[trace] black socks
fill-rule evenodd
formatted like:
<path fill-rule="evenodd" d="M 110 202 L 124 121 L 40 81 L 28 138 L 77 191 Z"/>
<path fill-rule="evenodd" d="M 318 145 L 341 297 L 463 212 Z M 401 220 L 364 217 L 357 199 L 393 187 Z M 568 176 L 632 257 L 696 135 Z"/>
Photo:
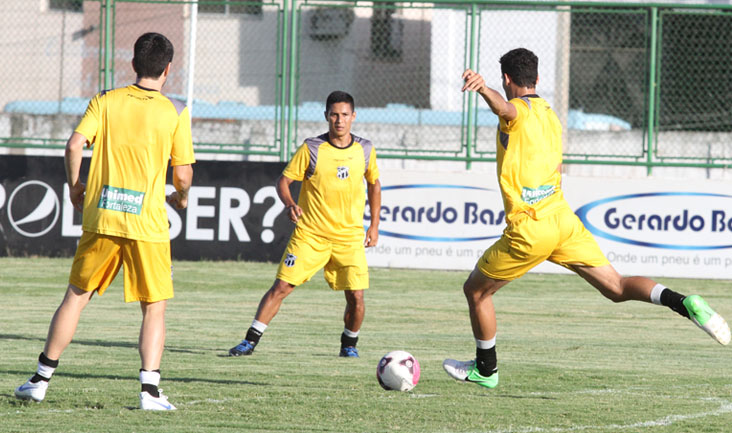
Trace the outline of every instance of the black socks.
<path fill-rule="evenodd" d="M 358 339 L 358 337 L 350 337 L 348 336 L 344 333 L 342 333 L 341 338 L 341 348 L 350 347 L 355 347 L 357 343 Z"/>
<path fill-rule="evenodd" d="M 250 342 L 253 346 L 256 346 L 260 339 L 263 334 L 263 333 L 253 327 L 250 327 L 247 332 L 245 339 Z"/>
<path fill-rule="evenodd" d="M 159 398 L 159 394 L 158 387 L 154 385 L 150 384 L 142 384 L 141 391 L 143 392 L 147 392 L 152 396 L 156 398 Z"/>
<path fill-rule="evenodd" d="M 489 349 L 484 349 L 476 348 L 476 365 L 480 374 L 485 377 L 491 376 L 493 374 L 497 371 L 497 366 L 496 347 L 494 346 Z"/>
<path fill-rule="evenodd" d="M 686 308 L 683 304 L 684 296 L 667 288 L 665 288 L 661 293 L 660 298 L 661 304 L 668 307 L 672 310 L 684 317 L 689 318 L 689 314 Z"/>

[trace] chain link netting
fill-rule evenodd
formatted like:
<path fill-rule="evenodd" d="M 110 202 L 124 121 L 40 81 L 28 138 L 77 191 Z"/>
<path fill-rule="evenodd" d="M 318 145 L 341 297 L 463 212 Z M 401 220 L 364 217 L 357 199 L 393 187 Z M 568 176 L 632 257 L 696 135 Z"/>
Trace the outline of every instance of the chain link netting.
<path fill-rule="evenodd" d="M 11 137 L 22 144 L 30 146 L 38 144 L 45 140 L 56 140 L 65 142 L 77 121 L 76 115 L 84 110 L 88 101 L 97 91 L 99 79 L 99 23 L 81 12 L 83 6 L 92 7 L 93 3 L 70 0 L 31 2 L 20 0 L 7 0 L 0 8 L 0 51 L 2 55 L 0 62 L 2 81 L 0 87 L 0 143 Z"/>
<path fill-rule="evenodd" d="M 193 134 L 197 149 L 282 159 L 307 137 L 325 132 L 324 100 L 333 89 L 346 90 L 356 98 L 357 118 L 353 131 L 376 142 L 382 155 L 394 157 L 487 160 L 494 158 L 497 119 L 478 96 L 460 92 L 462 71 L 471 65 L 484 76 L 488 85 L 501 91 L 500 55 L 517 46 L 528 47 L 540 57 L 538 94 L 550 101 L 565 128 L 565 153 L 568 160 L 653 164 L 681 162 L 729 164 L 732 159 L 731 89 L 732 85 L 732 9 L 723 5 L 698 8 L 664 5 L 602 4 L 523 5 L 454 3 L 450 4 L 379 2 L 369 4 L 320 0 L 309 2 L 212 0 L 199 2 L 196 15 L 188 1 L 111 0 L 111 25 L 105 27 L 106 0 L 4 0 L 0 13 L 3 82 L 0 86 L 0 142 L 29 146 L 41 143 L 64 143 L 92 96 L 107 86 L 120 87 L 135 81 L 130 64 L 134 40 L 146 30 L 166 34 L 176 47 L 172 73 L 163 93 L 186 101 L 191 79 Z M 109 28 L 111 57 L 105 58 L 105 28 Z"/>
<path fill-rule="evenodd" d="M 709 11 L 692 13 L 680 11 L 663 11 L 660 16 L 661 35 L 659 73 L 658 112 L 657 124 L 658 138 L 655 149 L 655 156 L 662 160 L 687 159 L 706 161 L 723 160 L 732 161 L 732 60 L 732 11 L 722 12 Z"/>

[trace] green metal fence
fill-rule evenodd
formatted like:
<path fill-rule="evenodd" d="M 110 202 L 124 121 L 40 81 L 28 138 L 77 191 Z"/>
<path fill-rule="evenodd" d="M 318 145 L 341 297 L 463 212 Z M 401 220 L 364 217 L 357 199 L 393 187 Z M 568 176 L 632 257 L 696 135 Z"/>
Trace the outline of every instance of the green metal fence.
<path fill-rule="evenodd" d="M 732 167 L 732 5 L 690 5 L 555 1 L 441 1 L 424 2 L 303 0 L 200 1 L 130 0 L 48 0 L 40 2 L 6 0 L 2 5 L 0 45 L 5 55 L 0 62 L 4 83 L 0 85 L 0 146 L 26 148 L 61 147 L 83 112 L 89 98 L 101 89 L 122 86 L 135 80 L 130 65 L 134 40 L 145 31 L 159 31 L 169 37 L 176 47 L 172 73 L 163 92 L 190 103 L 194 140 L 198 153 L 219 153 L 286 161 L 303 139 L 324 132 L 323 104 L 330 90 L 347 90 L 356 97 L 357 115 L 354 132 L 374 140 L 382 158 L 445 160 L 472 162 L 495 160 L 496 118 L 476 95 L 460 93 L 462 71 L 469 67 L 481 72 L 490 86 L 500 90 L 499 55 L 520 45 L 535 51 L 540 59 L 538 93 L 550 101 L 565 127 L 565 163 L 658 166 Z"/>

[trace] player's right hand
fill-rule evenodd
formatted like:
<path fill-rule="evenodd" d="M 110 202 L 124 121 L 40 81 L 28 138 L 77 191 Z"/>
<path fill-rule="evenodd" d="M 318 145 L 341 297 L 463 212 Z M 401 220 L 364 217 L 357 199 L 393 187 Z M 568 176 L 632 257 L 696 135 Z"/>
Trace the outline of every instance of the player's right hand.
<path fill-rule="evenodd" d="M 485 82 L 482 76 L 476 72 L 470 69 L 466 69 L 462 76 L 465 83 L 462 89 L 463 92 L 467 90 L 470 91 L 475 91 L 479 92 L 485 85 Z"/>
<path fill-rule="evenodd" d="M 70 186 L 69 191 L 69 197 L 72 204 L 75 209 L 81 213 L 83 212 L 83 204 L 85 193 L 85 184 L 78 182 L 75 186 Z"/>
<path fill-rule="evenodd" d="M 303 212 L 301 208 L 297 205 L 293 205 L 287 206 L 288 216 L 290 220 L 294 223 L 297 223 L 299 216 L 301 216 Z"/>

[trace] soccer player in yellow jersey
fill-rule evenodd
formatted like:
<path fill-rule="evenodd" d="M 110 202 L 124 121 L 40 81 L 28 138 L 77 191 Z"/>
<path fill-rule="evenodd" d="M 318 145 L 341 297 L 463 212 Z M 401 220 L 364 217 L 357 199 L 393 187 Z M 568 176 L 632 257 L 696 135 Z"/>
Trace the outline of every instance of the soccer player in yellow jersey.
<path fill-rule="evenodd" d="M 140 372 L 140 408 L 147 410 L 172 410 L 176 409 L 159 390 L 160 364 L 164 346 L 166 300 L 173 297 L 169 230 L 166 209 L 165 181 L 168 164 L 172 164 L 174 191 L 166 200 L 181 209 L 186 207 L 194 160 L 188 109 L 181 103 L 163 96 L 160 92 L 170 72 L 173 50 L 171 42 L 162 34 L 146 33 L 139 37 L 134 46 L 133 68 L 137 75 L 136 84 L 99 93 L 91 100 L 81 121 L 66 144 L 65 163 L 71 203 L 83 214 L 82 233 L 72 266 L 66 295 L 52 319 L 44 349 L 40 355 L 36 374 L 14 391 L 18 398 L 42 401 L 60 356 L 73 337 L 82 311 L 96 292 L 101 296 L 123 265 L 125 302 L 140 301 L 142 313 L 142 324 L 139 336 Z M 87 183 L 83 184 L 79 176 L 84 144 L 94 145 Z"/>
<path fill-rule="evenodd" d="M 327 97 L 325 115 L 329 128 L 327 133 L 305 140 L 279 178 L 276 186 L 280 198 L 285 205 L 290 219 L 296 226 L 282 257 L 274 283 L 261 299 L 257 312 L 244 340 L 228 352 L 232 356 L 251 355 L 261 336 L 278 311 L 284 299 L 299 285 L 309 280 L 322 267 L 326 281 L 333 290 L 344 291 L 346 302 L 340 357 L 359 357 L 356 345 L 365 310 L 363 290 L 370 286 L 364 247 L 376 246 L 378 239 L 379 212 L 381 205 L 381 190 L 374 146 L 369 140 L 351 134 L 351 125 L 356 116 L 352 95 L 337 90 Z M 371 214 L 370 228 L 364 233 L 363 219 L 367 195 Z M 302 185 L 297 204 L 293 199 L 289 186 L 295 181 L 301 181 Z"/>
<path fill-rule="evenodd" d="M 712 310 L 699 295 L 685 297 L 645 277 L 622 277 L 608 262 L 592 236 L 566 202 L 562 195 L 560 167 L 562 160 L 561 125 L 547 102 L 535 93 L 538 80 L 538 58 L 530 50 L 519 48 L 510 51 L 500 58 L 502 83 L 507 100 L 498 92 L 486 86 L 483 77 L 469 69 L 463 73 L 464 85 L 462 90 L 478 92 L 499 118 L 497 137 L 497 175 L 504 203 L 507 225 L 501 238 L 484 253 L 462 287 L 468 303 L 473 334 L 476 341 L 476 359 L 464 362 L 448 359 L 442 365 L 451 378 L 493 388 L 498 384 L 496 353 L 496 318 L 492 297 L 502 287 L 545 260 L 564 266 L 582 277 L 606 297 L 615 302 L 634 300 L 663 305 L 688 318 L 724 346 L 730 342 L 730 330 L 724 319 Z"/>

